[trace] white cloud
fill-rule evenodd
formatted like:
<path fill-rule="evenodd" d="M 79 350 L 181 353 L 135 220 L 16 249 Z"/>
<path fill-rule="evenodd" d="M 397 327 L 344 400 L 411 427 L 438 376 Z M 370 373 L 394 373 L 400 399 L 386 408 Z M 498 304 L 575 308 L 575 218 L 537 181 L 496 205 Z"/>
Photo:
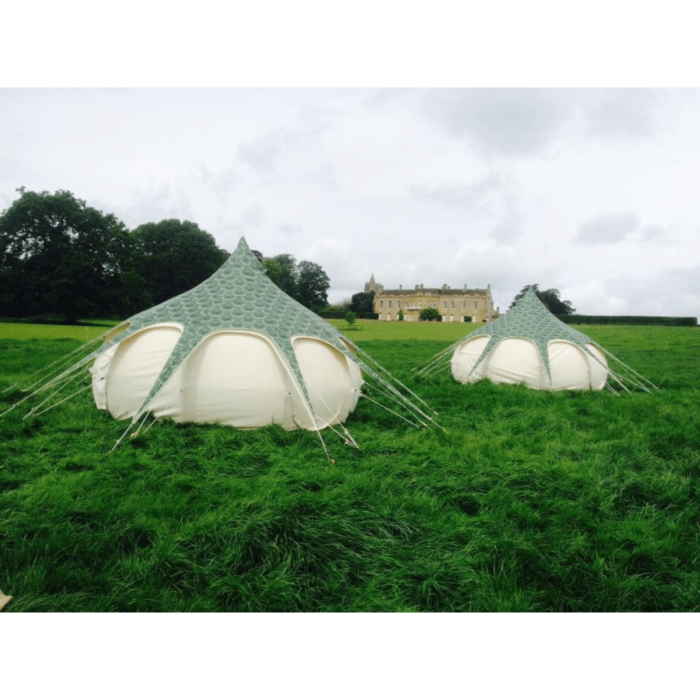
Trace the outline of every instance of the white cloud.
<path fill-rule="evenodd" d="M 589 133 L 595 137 L 617 139 L 621 137 L 631 137 L 636 138 L 650 136 L 656 127 L 657 112 L 659 101 L 657 94 L 648 89 L 619 89 L 617 90 L 597 90 L 583 93 L 582 109 Z"/>
<path fill-rule="evenodd" d="M 700 289 L 697 284 L 700 277 L 700 266 L 680 268 L 665 268 L 652 277 L 643 278 L 626 275 L 610 281 L 608 286 L 612 294 L 627 298 L 629 313 L 636 315 L 661 316 L 687 316 L 700 317 Z"/>
<path fill-rule="evenodd" d="M 486 178 L 471 184 L 462 186 L 453 186 L 442 184 L 434 186 L 420 185 L 414 185 L 409 188 L 409 193 L 418 200 L 430 201 L 443 206 L 464 209 L 477 212 L 492 210 L 494 205 L 494 198 L 499 198 L 503 196 L 504 183 L 497 175 L 491 175 Z"/>
<path fill-rule="evenodd" d="M 333 110 L 317 106 L 305 106 L 298 111 L 295 122 L 292 126 L 279 126 L 269 129 L 260 136 L 252 140 L 240 144 L 238 148 L 238 155 L 243 161 L 256 170 L 265 171 L 272 170 L 283 156 L 288 153 L 297 150 L 307 148 L 315 142 L 324 131 L 328 128 L 335 113 Z"/>
<path fill-rule="evenodd" d="M 668 234 L 665 228 L 659 225 L 653 224 L 642 228 L 640 232 L 640 239 L 646 242 L 660 242 L 665 240 Z"/>
<path fill-rule="evenodd" d="M 691 285 L 692 273 L 674 270 L 680 263 L 693 273 L 700 256 L 700 224 L 695 187 L 700 173 L 700 90 L 671 91 L 482 89 L 434 90 L 59 90 L 0 90 L 0 205 L 14 201 L 21 184 L 33 191 L 66 189 L 104 211 L 116 213 L 129 227 L 166 218 L 190 219 L 214 235 L 221 247 L 231 250 L 243 234 L 252 247 L 269 255 L 286 253 L 321 264 L 331 277 L 331 297 L 359 292 L 373 271 L 384 285 L 491 286 L 496 302 L 503 310 L 526 283 L 557 289 L 581 311 L 644 313 L 648 307 L 700 317 L 700 302 Z"/>
<path fill-rule="evenodd" d="M 208 189 L 224 199 L 232 195 L 241 184 L 242 179 L 236 168 L 231 165 L 217 171 L 212 170 L 204 163 L 200 162 L 193 165 L 193 177 L 195 182 L 202 187 Z"/>
<path fill-rule="evenodd" d="M 636 215 L 628 213 L 615 213 L 603 214 L 587 221 L 580 227 L 574 241 L 581 244 L 590 245 L 595 245 L 621 242 L 639 228 L 639 221 Z"/>
<path fill-rule="evenodd" d="M 543 153 L 553 142 L 566 122 L 574 113 L 574 105 L 566 90 L 528 89 L 442 89 L 424 91 L 422 105 L 425 114 L 450 134 L 467 140 L 475 150 L 484 154 L 506 157 L 533 156 Z"/>
<path fill-rule="evenodd" d="M 144 223 L 157 222 L 166 219 L 193 220 L 193 212 L 190 196 L 183 189 L 167 183 L 163 183 L 145 188 L 137 188 L 133 190 L 130 202 L 125 206 L 111 206 L 105 201 L 91 203 L 105 212 L 113 211 L 128 226 L 133 228 Z M 78 192 L 73 193 L 79 196 Z"/>
<path fill-rule="evenodd" d="M 301 227 L 289 224 L 280 224 L 276 227 L 278 231 L 289 236 L 297 236 L 303 233 L 303 229 Z"/>
<path fill-rule="evenodd" d="M 490 235 L 498 242 L 505 245 L 512 244 L 519 235 L 521 235 L 522 217 L 517 214 L 514 210 L 510 210 L 499 223 L 495 225 L 491 231 Z"/>

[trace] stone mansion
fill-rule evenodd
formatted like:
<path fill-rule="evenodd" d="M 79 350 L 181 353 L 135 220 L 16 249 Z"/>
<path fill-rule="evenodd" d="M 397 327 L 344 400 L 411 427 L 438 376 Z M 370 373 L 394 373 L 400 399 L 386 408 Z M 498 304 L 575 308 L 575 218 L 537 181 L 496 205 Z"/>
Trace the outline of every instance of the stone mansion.
<path fill-rule="evenodd" d="M 405 321 L 418 321 L 421 309 L 434 308 L 440 313 L 443 322 L 488 322 L 497 318 L 500 314 L 494 308 L 490 285 L 485 289 L 468 289 L 466 283 L 462 289 L 453 289 L 446 285 L 439 288 L 426 288 L 421 284 L 412 289 L 403 290 L 401 285 L 399 289 L 385 290 L 383 285 L 376 283 L 373 274 L 369 282 L 365 284 L 364 293 L 374 292 L 374 312 L 378 314 L 379 320 L 397 321 L 401 310 Z"/>

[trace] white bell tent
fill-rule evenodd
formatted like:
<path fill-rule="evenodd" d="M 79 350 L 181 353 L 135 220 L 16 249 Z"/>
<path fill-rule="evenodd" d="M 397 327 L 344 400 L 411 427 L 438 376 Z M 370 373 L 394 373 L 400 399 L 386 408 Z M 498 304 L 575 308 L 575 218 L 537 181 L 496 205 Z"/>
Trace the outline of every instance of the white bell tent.
<path fill-rule="evenodd" d="M 57 376 L 46 375 L 29 388 L 38 387 L 14 406 L 52 388 L 54 392 L 26 415 L 32 415 L 54 396 L 63 401 L 59 393 L 91 364 L 92 389 L 96 405 L 118 419 L 131 419 L 130 429 L 148 416 L 201 423 L 219 423 L 240 428 L 257 428 L 276 423 L 288 430 L 299 428 L 316 431 L 344 423 L 361 396 L 390 398 L 402 410 L 399 414 L 417 427 L 433 421 L 424 402 L 384 370 L 336 328 L 289 297 L 268 278 L 265 270 L 242 237 L 235 251 L 216 273 L 194 289 L 134 316 L 94 341 L 103 345 L 63 371 L 56 367 Z M 346 443 L 356 444 L 344 427 L 341 434 Z M 423 410 L 412 399 L 424 404 Z"/>
<path fill-rule="evenodd" d="M 611 380 L 625 391 L 631 385 L 647 390 L 654 386 L 590 338 L 559 320 L 547 309 L 531 287 L 513 308 L 498 319 L 471 333 L 417 369 L 419 375 L 428 376 L 444 369 L 448 362 L 455 380 L 462 383 L 473 383 L 485 378 L 495 383 L 522 384 L 535 389 L 548 390 L 601 390 L 606 387 L 615 392 Z"/>

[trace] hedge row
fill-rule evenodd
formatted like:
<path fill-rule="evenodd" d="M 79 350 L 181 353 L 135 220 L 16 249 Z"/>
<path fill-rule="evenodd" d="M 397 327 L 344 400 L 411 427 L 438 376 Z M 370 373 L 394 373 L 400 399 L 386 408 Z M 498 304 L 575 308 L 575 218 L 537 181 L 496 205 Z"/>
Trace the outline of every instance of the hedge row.
<path fill-rule="evenodd" d="M 343 320 L 346 318 L 347 312 L 337 311 L 318 311 L 318 315 L 325 319 L 339 319 Z M 371 312 L 355 312 L 356 318 L 359 319 L 365 319 L 378 320 L 378 314 Z"/>
<path fill-rule="evenodd" d="M 560 320 L 568 324 L 614 325 L 651 325 L 674 326 L 697 326 L 697 317 L 671 317 L 649 316 L 603 316 L 574 314 L 572 315 L 556 315 Z"/>

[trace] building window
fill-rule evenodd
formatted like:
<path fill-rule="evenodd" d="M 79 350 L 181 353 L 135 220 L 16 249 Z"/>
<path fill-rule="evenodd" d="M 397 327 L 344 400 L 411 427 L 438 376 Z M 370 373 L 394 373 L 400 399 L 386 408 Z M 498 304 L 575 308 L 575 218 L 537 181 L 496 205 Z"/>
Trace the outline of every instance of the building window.
<path fill-rule="evenodd" d="M 399 301 L 397 301 L 397 308 L 399 308 L 400 310 L 401 306 L 401 302 Z"/>
<path fill-rule="evenodd" d="M 387 314 L 387 321 L 391 321 L 391 314 Z"/>
<path fill-rule="evenodd" d="M 451 303 L 451 308 L 454 309 L 455 307 L 455 303 L 453 300 Z"/>
<path fill-rule="evenodd" d="M 474 301 L 476 302 L 473 302 L 473 308 L 476 309 L 478 308 L 478 302 Z"/>
<path fill-rule="evenodd" d="M 382 320 L 382 315 L 380 312 L 378 315 L 378 320 Z"/>
<path fill-rule="evenodd" d="M 447 309 L 447 303 L 445 300 L 443 303 L 443 309 Z"/>
<path fill-rule="evenodd" d="M 392 302 L 390 299 L 388 302 L 388 307 L 391 308 L 392 306 Z"/>
<path fill-rule="evenodd" d="M 466 307 L 466 303 L 467 302 L 463 301 L 461 307 L 463 309 L 467 308 Z"/>
<path fill-rule="evenodd" d="M 380 302 L 380 308 L 383 308 L 383 304 L 384 304 L 383 300 L 381 301 Z"/>

